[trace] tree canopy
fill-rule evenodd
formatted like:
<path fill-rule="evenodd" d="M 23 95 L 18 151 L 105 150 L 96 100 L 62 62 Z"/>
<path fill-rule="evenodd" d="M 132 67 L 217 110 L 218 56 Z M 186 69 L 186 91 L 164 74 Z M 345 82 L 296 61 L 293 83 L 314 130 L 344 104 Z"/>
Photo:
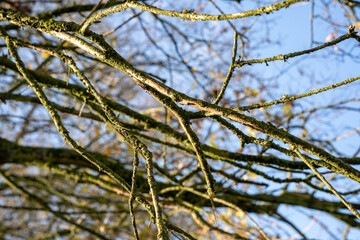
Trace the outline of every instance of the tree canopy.
<path fill-rule="evenodd" d="M 176 1 L 154 0 L 123 1 L 7 0 L 0 2 L 0 134 L 0 237 L 6 239 L 308 239 L 339 239 L 359 235 L 360 148 L 359 87 L 360 35 L 359 2 L 354 0 L 286 0 L 242 1 L 220 0 Z"/>

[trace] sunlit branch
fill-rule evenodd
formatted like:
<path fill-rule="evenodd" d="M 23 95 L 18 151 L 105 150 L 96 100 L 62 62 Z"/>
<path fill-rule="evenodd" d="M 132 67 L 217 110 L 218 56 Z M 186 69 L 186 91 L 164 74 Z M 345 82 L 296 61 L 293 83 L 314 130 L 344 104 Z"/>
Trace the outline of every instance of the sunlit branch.
<path fill-rule="evenodd" d="M 332 41 L 327 42 L 319 46 L 305 50 L 297 52 L 286 54 L 285 55 L 281 54 L 277 56 L 261 59 L 245 60 L 241 60 L 236 63 L 235 66 L 240 68 L 244 66 L 245 65 L 249 65 L 257 63 L 264 63 L 268 66 L 268 62 L 277 61 L 282 60 L 280 61 L 285 61 L 291 58 L 292 58 L 303 55 L 312 53 L 319 50 L 335 45 L 348 39 L 353 38 L 357 39 L 358 38 L 357 33 L 354 26 L 350 26 L 347 33 L 337 38 Z"/>
<path fill-rule="evenodd" d="M 150 12 L 155 14 L 181 18 L 182 19 L 190 20 L 213 21 L 217 21 L 243 18 L 251 16 L 255 16 L 263 14 L 268 14 L 281 9 L 286 8 L 295 3 L 305 1 L 307 0 L 288 0 L 276 4 L 270 5 L 253 10 L 232 14 L 213 15 L 205 14 L 198 14 L 190 12 L 190 13 L 185 10 L 184 12 L 180 12 L 168 10 L 164 10 L 159 8 L 144 4 L 140 4 L 134 1 L 128 1 L 119 5 L 100 11 L 95 14 L 88 19 L 81 27 L 80 32 L 83 33 L 92 23 L 101 19 L 111 14 L 120 12 L 126 9 L 131 8 L 139 9 L 140 10 Z"/>
<path fill-rule="evenodd" d="M 233 108 L 234 110 L 241 111 L 246 111 L 254 109 L 262 108 L 289 102 L 306 97 L 330 90 L 342 86 L 347 85 L 360 79 L 360 75 L 355 77 L 344 80 L 344 81 L 321 88 L 309 91 L 309 92 L 297 95 L 290 95 L 292 96 L 285 95 L 280 99 L 265 103 L 255 104 L 254 104 L 250 106 L 237 107 Z"/>
<path fill-rule="evenodd" d="M 213 103 L 214 105 L 218 104 L 221 100 L 229 83 L 233 73 L 235 66 L 234 65 L 237 52 L 237 41 L 238 35 L 236 31 L 234 34 L 234 41 L 233 46 L 232 57 L 230 67 L 227 74 L 226 78 L 223 83 L 223 85 L 217 97 Z"/>

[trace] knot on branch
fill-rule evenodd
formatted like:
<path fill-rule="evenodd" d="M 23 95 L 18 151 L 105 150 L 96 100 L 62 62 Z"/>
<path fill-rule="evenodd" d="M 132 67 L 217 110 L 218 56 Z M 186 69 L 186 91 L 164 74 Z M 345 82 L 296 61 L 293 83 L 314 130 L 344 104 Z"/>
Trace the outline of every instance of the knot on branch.
<path fill-rule="evenodd" d="M 348 34 L 350 35 L 358 33 L 356 32 L 355 31 L 355 26 L 354 25 L 350 25 L 348 29 Z"/>
<path fill-rule="evenodd" d="M 285 62 L 287 59 L 287 57 L 281 54 L 280 54 L 276 57 L 280 60 L 283 60 Z"/>

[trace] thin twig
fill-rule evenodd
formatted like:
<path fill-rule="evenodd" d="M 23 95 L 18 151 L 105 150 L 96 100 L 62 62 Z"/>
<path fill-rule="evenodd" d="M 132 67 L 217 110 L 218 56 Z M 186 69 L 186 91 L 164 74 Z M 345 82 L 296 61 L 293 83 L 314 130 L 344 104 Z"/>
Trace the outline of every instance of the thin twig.
<path fill-rule="evenodd" d="M 237 41 L 238 35 L 236 31 L 234 33 L 234 40 L 233 44 L 232 57 L 230 67 L 228 71 L 227 75 L 220 92 L 213 104 L 218 104 L 222 98 L 229 83 L 232 76 L 233 72 L 235 68 L 235 62 L 237 51 Z"/>
<path fill-rule="evenodd" d="M 137 152 L 135 150 L 134 155 L 133 168 L 132 179 L 131 190 L 129 200 L 129 208 L 131 220 L 134 232 L 135 239 L 138 240 L 139 240 L 139 236 L 138 233 L 137 228 L 134 211 L 133 208 L 133 202 L 135 198 L 135 194 L 134 196 L 136 185 L 136 174 L 139 163 L 139 160 Z"/>
<path fill-rule="evenodd" d="M 332 186 L 325 178 L 322 174 L 320 174 L 316 168 L 301 154 L 299 150 L 290 143 L 294 150 L 297 154 L 299 158 L 303 160 L 312 170 L 323 183 L 332 191 L 334 195 L 338 197 L 345 206 L 359 219 L 360 219 L 360 215 L 358 211 L 349 203 L 338 193 L 336 189 L 332 187 Z"/>
<path fill-rule="evenodd" d="M 236 66 L 240 68 L 245 65 L 251 65 L 257 63 L 263 63 L 268 64 L 268 62 L 277 61 L 285 61 L 291 58 L 311 53 L 325 48 L 331 46 L 335 45 L 347 39 L 353 38 L 357 37 L 354 26 L 349 26 L 348 31 L 347 33 L 333 40 L 334 41 L 327 42 L 319 46 L 305 50 L 286 54 L 285 55 L 281 54 L 271 57 L 260 59 L 255 59 L 243 61 L 237 61 Z"/>
<path fill-rule="evenodd" d="M 287 96 L 289 95 L 284 95 L 281 99 L 259 104 L 255 104 L 248 106 L 239 107 L 233 108 L 233 110 L 240 111 L 247 111 L 249 110 L 262 108 L 289 102 L 306 97 L 330 90 L 333 89 L 349 84 L 356 81 L 360 79 L 360 75 L 355 77 L 344 80 L 344 81 L 321 88 L 313 90 L 310 91 L 302 94 Z"/>

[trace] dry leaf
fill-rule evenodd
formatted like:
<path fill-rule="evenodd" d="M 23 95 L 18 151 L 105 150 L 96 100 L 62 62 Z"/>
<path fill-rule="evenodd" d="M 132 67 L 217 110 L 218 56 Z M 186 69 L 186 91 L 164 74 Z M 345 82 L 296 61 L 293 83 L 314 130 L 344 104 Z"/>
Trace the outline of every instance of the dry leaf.
<path fill-rule="evenodd" d="M 333 33 L 329 34 L 326 38 L 325 42 L 328 42 L 334 40 L 336 36 L 336 33 Z"/>

